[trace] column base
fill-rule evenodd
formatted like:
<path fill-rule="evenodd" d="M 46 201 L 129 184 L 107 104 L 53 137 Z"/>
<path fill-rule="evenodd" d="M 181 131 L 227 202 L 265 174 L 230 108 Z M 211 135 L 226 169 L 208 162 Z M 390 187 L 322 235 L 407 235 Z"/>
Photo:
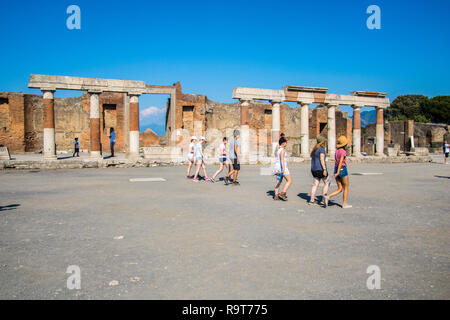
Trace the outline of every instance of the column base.
<path fill-rule="evenodd" d="M 92 160 L 102 160 L 103 158 L 100 152 L 101 151 L 91 151 L 89 157 Z"/>
<path fill-rule="evenodd" d="M 127 153 L 126 156 L 127 159 L 132 160 L 137 160 L 141 159 L 141 158 L 140 154 L 132 153 Z"/>
<path fill-rule="evenodd" d="M 44 154 L 43 157 L 44 160 L 57 160 L 57 156 L 52 154 Z"/>
<path fill-rule="evenodd" d="M 383 153 L 376 153 L 375 156 L 385 158 L 388 156 Z"/>

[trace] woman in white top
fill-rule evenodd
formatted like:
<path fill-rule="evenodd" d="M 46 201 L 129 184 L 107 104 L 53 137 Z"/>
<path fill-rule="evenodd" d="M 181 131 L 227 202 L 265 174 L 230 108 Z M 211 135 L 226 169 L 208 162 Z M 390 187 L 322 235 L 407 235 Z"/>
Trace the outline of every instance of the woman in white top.
<path fill-rule="evenodd" d="M 275 186 L 274 196 L 274 200 L 280 200 L 287 201 L 287 197 L 286 193 L 288 189 L 292 183 L 292 178 L 288 169 L 287 156 L 286 150 L 287 140 L 284 136 L 279 139 L 279 148 L 277 152 L 277 161 L 276 165 L 277 171 L 277 180 Z M 279 190 L 284 177 L 285 180 L 287 180 L 281 193 L 279 195 Z"/>
<path fill-rule="evenodd" d="M 212 182 L 215 182 L 215 179 L 219 173 L 220 174 L 223 170 L 225 165 L 229 174 L 230 170 L 230 164 L 226 162 L 228 157 L 227 138 L 225 137 L 223 138 L 223 142 L 219 147 L 219 164 L 220 162 L 219 168 L 216 172 L 211 179 Z"/>
<path fill-rule="evenodd" d="M 195 150 L 194 159 L 195 157 L 196 171 L 193 180 L 194 182 L 198 182 L 198 177 L 200 169 L 200 167 L 202 167 L 204 172 L 205 180 L 208 181 L 211 179 L 207 177 L 206 168 L 204 160 L 204 155 L 202 149 L 202 145 L 206 142 L 206 138 L 205 137 L 201 137 L 200 142 L 196 145 Z"/>
<path fill-rule="evenodd" d="M 195 146 L 197 139 L 197 137 L 196 136 L 192 136 L 191 139 L 191 143 L 189 144 L 188 155 L 188 159 L 189 163 L 187 171 L 187 178 L 190 179 L 191 179 L 190 173 L 191 171 L 192 166 L 194 163 L 194 158 Z"/>

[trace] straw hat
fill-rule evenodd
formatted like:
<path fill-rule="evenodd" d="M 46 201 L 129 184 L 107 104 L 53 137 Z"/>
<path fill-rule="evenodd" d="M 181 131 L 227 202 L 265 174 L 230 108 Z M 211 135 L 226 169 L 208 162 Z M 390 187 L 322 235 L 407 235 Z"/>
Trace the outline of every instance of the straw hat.
<path fill-rule="evenodd" d="M 337 141 L 337 143 L 336 147 L 339 148 L 346 146 L 348 143 L 348 138 L 347 140 L 346 136 L 340 136 Z"/>

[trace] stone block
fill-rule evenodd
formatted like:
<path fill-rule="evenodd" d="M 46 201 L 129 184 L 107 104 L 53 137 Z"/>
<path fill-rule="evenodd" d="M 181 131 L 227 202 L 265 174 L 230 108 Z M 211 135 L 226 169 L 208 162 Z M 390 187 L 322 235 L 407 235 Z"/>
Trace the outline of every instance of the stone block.
<path fill-rule="evenodd" d="M 182 162 L 183 158 L 181 148 L 177 147 L 164 146 L 151 146 L 149 147 L 142 147 L 144 155 L 144 159 L 148 159 L 156 161 L 172 162 L 177 163 Z"/>
<path fill-rule="evenodd" d="M 417 148 L 413 148 L 412 147 L 411 152 L 415 154 L 413 155 L 420 156 L 427 156 L 429 155 L 429 151 L 428 148 L 422 147 L 415 147 Z"/>
<path fill-rule="evenodd" d="M 399 147 L 385 147 L 384 149 L 384 153 L 389 157 L 395 157 L 399 155 L 400 149 Z"/>
<path fill-rule="evenodd" d="M 9 147 L 0 147 L 0 160 L 11 160 L 10 154 L 8 148 Z"/>

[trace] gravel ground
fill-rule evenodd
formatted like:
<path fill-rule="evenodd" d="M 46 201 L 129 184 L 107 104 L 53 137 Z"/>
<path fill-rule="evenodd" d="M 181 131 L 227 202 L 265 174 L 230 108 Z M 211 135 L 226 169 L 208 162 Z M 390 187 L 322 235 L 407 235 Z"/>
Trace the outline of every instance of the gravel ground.
<path fill-rule="evenodd" d="M 350 202 L 354 208 L 345 210 L 340 207 L 340 197 L 327 209 L 306 204 L 310 190 L 311 179 L 308 165 L 291 165 L 290 169 L 294 179 L 287 202 L 273 201 L 270 195 L 273 185 L 273 177 L 260 175 L 260 166 L 243 166 L 240 177 L 241 186 L 224 186 L 222 182 L 193 182 L 185 179 L 185 167 L 156 168 L 5 171 L 0 172 L 0 299 L 450 299 L 450 234 L 449 201 L 450 165 L 434 164 L 356 164 L 349 167 L 350 173 L 382 173 L 382 175 L 350 175 Z M 369 265 L 377 265 L 381 271 L 381 290 L 368 290 L 366 283 L 369 276 L 366 272 Z M 69 275 L 66 271 L 69 265 L 79 266 L 81 273 L 81 290 L 69 290 L 66 285 Z M 129 182 L 130 178 L 163 177 L 166 182 Z"/>

